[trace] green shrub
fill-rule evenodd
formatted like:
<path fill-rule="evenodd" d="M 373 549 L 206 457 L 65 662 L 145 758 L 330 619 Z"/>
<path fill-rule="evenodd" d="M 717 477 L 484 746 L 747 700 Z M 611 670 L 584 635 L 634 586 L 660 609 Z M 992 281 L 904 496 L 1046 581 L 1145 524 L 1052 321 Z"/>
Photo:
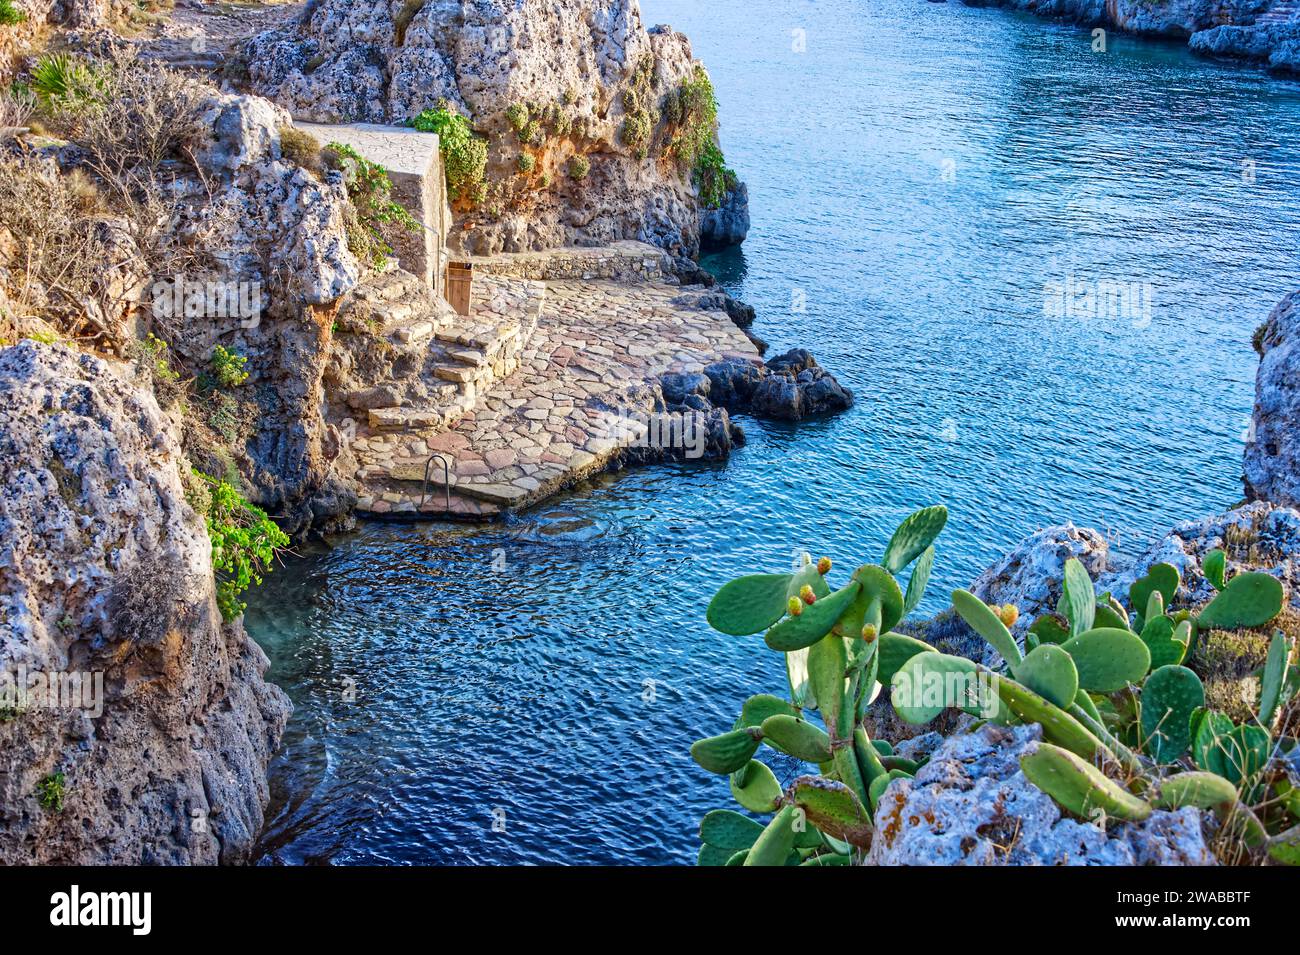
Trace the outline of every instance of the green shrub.
<path fill-rule="evenodd" d="M 687 168 L 693 168 L 701 152 L 716 139 L 718 105 L 711 81 L 703 67 L 697 64 L 692 75 L 680 85 L 675 95 L 671 95 L 666 99 L 665 110 L 675 128 L 669 142 L 669 151 Z"/>
<path fill-rule="evenodd" d="M 586 156 L 580 155 L 575 155 L 569 160 L 567 168 L 569 177 L 575 181 L 582 181 L 587 177 L 590 171 L 590 161 Z"/>
<path fill-rule="evenodd" d="M 536 164 L 536 160 L 534 156 L 528 153 L 521 153 L 517 161 L 517 166 L 520 173 L 527 174 L 531 173 L 535 168 Z"/>
<path fill-rule="evenodd" d="M 653 121 L 650 113 L 642 108 L 629 113 L 621 128 L 621 138 L 624 144 L 633 149 L 637 159 L 645 159 L 648 155 L 649 145 L 653 130 Z"/>
<path fill-rule="evenodd" d="M 413 126 L 423 131 L 436 133 L 440 138 L 440 149 L 446 170 L 448 190 L 453 200 L 462 200 L 476 204 L 483 201 L 486 196 L 486 170 L 488 151 L 486 140 L 474 136 L 468 119 L 458 113 L 445 100 L 436 108 L 424 111 L 413 120 Z"/>
<path fill-rule="evenodd" d="M 344 168 L 347 191 L 355 217 L 347 222 L 350 251 L 360 259 L 374 266 L 381 265 L 392 252 L 392 248 L 383 235 L 384 226 L 392 225 L 418 232 L 422 227 L 403 207 L 392 198 L 392 184 L 387 172 L 383 167 L 366 159 L 350 145 L 331 143 L 326 148 L 326 154 L 331 156 Z"/>
<path fill-rule="evenodd" d="M 726 166 L 722 151 L 716 144 L 709 142 L 704 147 L 697 158 L 693 172 L 693 180 L 703 205 L 707 208 L 717 208 L 721 206 L 729 190 L 736 185 L 735 172 Z"/>
<path fill-rule="evenodd" d="M 530 119 L 529 110 L 526 104 L 512 104 L 506 109 L 505 114 L 507 121 L 516 134 L 521 134 Z"/>
<path fill-rule="evenodd" d="M 65 775 L 60 772 L 45 776 L 37 785 L 36 793 L 40 806 L 47 811 L 58 813 L 64 809 L 65 785 Z"/>
<path fill-rule="evenodd" d="M 27 19 L 27 15 L 21 10 L 14 6 L 12 0 L 0 0 L 0 25 L 16 25 L 23 22 Z"/>
<path fill-rule="evenodd" d="M 246 501 L 229 482 L 215 479 L 195 470 L 194 475 L 209 493 L 205 517 L 212 544 L 212 561 L 216 579 L 217 601 L 224 620 L 231 621 L 247 608 L 239 597 L 249 586 L 262 584 L 262 574 L 269 571 L 278 552 L 289 546 L 289 539 L 274 523 L 264 511 Z"/>
<path fill-rule="evenodd" d="M 61 52 L 43 55 L 32 68 L 28 85 L 44 108 L 59 111 L 78 111 L 103 101 L 106 85 L 105 76 L 101 68 L 93 66 L 80 57 Z"/>
<path fill-rule="evenodd" d="M 211 373 L 214 381 L 220 387 L 228 389 L 235 388 L 244 382 L 248 377 L 248 372 L 244 371 L 243 367 L 247 361 L 246 357 L 230 351 L 223 346 L 217 345 L 210 359 Z"/>

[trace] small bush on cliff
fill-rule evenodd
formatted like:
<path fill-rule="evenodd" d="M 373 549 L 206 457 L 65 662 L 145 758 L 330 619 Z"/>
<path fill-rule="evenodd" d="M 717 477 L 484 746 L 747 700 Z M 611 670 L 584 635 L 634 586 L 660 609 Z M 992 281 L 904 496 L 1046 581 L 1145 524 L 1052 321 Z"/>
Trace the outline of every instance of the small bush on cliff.
<path fill-rule="evenodd" d="M 575 155 L 569 160 L 567 168 L 569 177 L 575 181 L 582 181 L 587 177 L 590 171 L 590 162 L 585 156 L 579 155 Z"/>
<path fill-rule="evenodd" d="M 487 141 L 473 135 L 469 120 L 455 111 L 449 103 L 442 101 L 437 107 L 420 113 L 413 121 L 413 126 L 423 131 L 436 133 L 440 138 L 440 148 L 446 172 L 447 185 L 452 199 L 475 204 L 482 202 L 486 196 L 486 170 L 488 154 Z"/>
<path fill-rule="evenodd" d="M 217 345 L 211 357 L 210 362 L 211 371 L 214 382 L 220 387 L 229 389 L 237 387 L 249 377 L 249 373 L 243 370 L 248 358 L 228 350 L 223 346 Z"/>
<path fill-rule="evenodd" d="M 300 166 L 318 177 L 324 172 L 323 148 L 318 139 L 310 133 L 291 126 L 281 126 L 278 131 L 280 136 L 281 155 L 288 161 Z"/>
<path fill-rule="evenodd" d="M 392 225 L 418 232 L 422 227 L 403 207 L 392 198 L 392 184 L 387 172 L 383 167 L 366 159 L 351 145 L 332 143 L 325 148 L 344 169 L 348 194 L 356 219 L 347 223 L 350 250 L 360 259 L 374 266 L 381 265 L 393 251 L 384 234 L 385 228 Z"/>
<path fill-rule="evenodd" d="M 520 173 L 525 174 L 529 174 L 535 169 L 536 163 L 535 157 L 528 153 L 522 153 L 518 158 L 517 163 L 517 167 Z"/>
<path fill-rule="evenodd" d="M 703 149 L 697 159 L 692 174 L 693 180 L 703 204 L 706 208 L 719 208 L 725 200 L 728 191 L 736 185 L 736 177 L 734 171 L 727 167 L 721 149 L 711 141 Z"/>
<path fill-rule="evenodd" d="M 262 574 L 268 572 L 277 554 L 289 545 L 289 539 L 261 509 L 251 504 L 227 481 L 216 479 L 195 471 L 195 477 L 205 486 L 209 496 L 205 517 L 212 544 L 212 561 L 217 580 L 217 601 L 224 620 L 229 621 L 240 615 L 247 605 L 238 598 L 249 586 L 262 584 Z"/>
<path fill-rule="evenodd" d="M 64 809 L 65 787 L 65 776 L 61 772 L 48 775 L 39 782 L 36 789 L 36 794 L 41 807 L 47 811 L 58 813 Z"/>
<path fill-rule="evenodd" d="M 10 26 L 19 24 L 25 21 L 27 18 L 26 14 L 15 6 L 11 0 L 0 0 L 0 25 Z"/>

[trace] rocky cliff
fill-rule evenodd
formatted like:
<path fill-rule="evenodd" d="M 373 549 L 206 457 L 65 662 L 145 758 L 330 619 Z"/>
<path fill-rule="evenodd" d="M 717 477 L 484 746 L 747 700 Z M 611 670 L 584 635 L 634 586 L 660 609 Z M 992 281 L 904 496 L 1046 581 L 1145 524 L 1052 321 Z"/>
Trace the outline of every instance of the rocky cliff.
<path fill-rule="evenodd" d="M 266 765 L 286 722 L 290 706 L 283 692 L 263 681 L 267 660 L 238 623 L 224 625 L 215 601 L 210 541 L 203 522 L 186 501 L 180 469 L 185 466 L 172 421 L 165 417 L 149 392 L 102 360 L 66 348 L 26 342 L 0 352 L 0 690 L 6 691 L 0 707 L 0 863 L 231 863 L 245 858 L 262 823 Z"/>
<path fill-rule="evenodd" d="M 746 195 L 715 153 L 716 109 L 711 86 L 686 37 L 666 27 L 644 28 L 636 0 L 417 0 L 379 4 L 364 0 L 312 0 L 297 24 L 256 36 L 245 50 L 250 86 L 306 121 L 405 123 L 442 104 L 467 117 L 488 155 L 482 181 L 467 187 L 457 201 L 454 243 L 470 253 L 489 254 L 636 238 L 678 254 L 696 255 L 700 246 L 702 213 L 706 240 L 723 243 L 740 241 L 748 227 Z"/>
<path fill-rule="evenodd" d="M 1049 17 L 1061 18 L 1089 26 L 1110 27 L 1134 34 L 1187 40 L 1194 51 L 1202 54 L 1260 62 L 1277 71 L 1300 72 L 1300 20 L 1294 19 L 1288 0 L 1121 0 L 962 0 L 968 6 L 1006 7 Z"/>

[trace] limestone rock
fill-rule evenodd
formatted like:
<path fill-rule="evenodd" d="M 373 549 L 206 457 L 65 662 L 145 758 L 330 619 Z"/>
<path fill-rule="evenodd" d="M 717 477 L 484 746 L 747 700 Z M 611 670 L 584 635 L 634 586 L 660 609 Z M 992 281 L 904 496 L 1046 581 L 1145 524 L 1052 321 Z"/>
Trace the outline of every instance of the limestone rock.
<path fill-rule="evenodd" d="M 244 860 L 260 827 L 268 795 L 265 769 L 289 715 L 287 697 L 262 679 L 268 661 L 239 625 L 223 625 L 215 600 L 209 539 L 202 520 L 186 502 L 178 468 L 184 465 L 178 445 L 152 395 L 129 384 L 104 361 L 60 346 L 41 346 L 28 341 L 0 352 L 0 679 L 12 690 L 32 674 L 87 674 L 80 707 L 69 700 L 30 699 L 0 720 L 0 863 L 209 864 Z M 37 785 L 61 772 L 66 790 L 62 812 L 40 804 Z"/>
<path fill-rule="evenodd" d="M 1191 807 L 1175 812 L 1158 811 L 1142 824 L 1109 824 L 1107 828 L 1066 817 L 1052 799 L 1026 779 L 1018 760 L 1034 750 L 1041 738 L 1040 726 L 1000 727 L 988 724 L 974 732 L 953 736 L 938 747 L 913 779 L 899 779 L 888 785 L 875 814 L 876 833 L 867 861 L 873 865 L 1212 865 L 1216 862 L 1205 841 L 1199 812 Z"/>
<path fill-rule="evenodd" d="M 377 4 L 367 0 L 320 0 L 307 6 L 300 22 L 253 37 L 246 50 L 252 89 L 280 103 L 301 120 L 328 123 L 352 122 L 403 123 L 445 99 L 471 118 L 476 133 L 489 138 L 489 195 L 475 207 L 460 206 L 451 239 L 466 253 L 484 255 L 636 239 L 694 257 L 701 241 L 700 202 L 688 169 L 663 157 L 673 133 L 662 105 L 697 69 L 687 38 L 666 27 L 644 28 L 635 0 L 432 0 L 419 4 Z M 744 190 L 736 189 L 719 212 L 718 224 L 735 239 L 747 217 Z M 589 162 L 590 172 L 578 180 L 568 174 L 570 159 L 581 156 Z M 517 163 L 525 150 L 534 158 L 529 178 L 520 177 Z M 538 125 L 525 127 L 510 120 L 525 105 Z M 627 124 L 643 131 L 632 138 Z"/>
<path fill-rule="evenodd" d="M 1215 57 L 1263 62 L 1272 71 L 1300 74 L 1300 22 L 1285 23 L 1262 23 L 1249 25 L 1231 24 L 1216 26 L 1193 34 L 1188 42 L 1193 51 Z"/>
<path fill-rule="evenodd" d="M 1256 400 L 1243 462 L 1244 482 L 1248 497 L 1291 506 L 1300 506 L 1300 409 L 1300 291 L 1288 296 L 1275 307 L 1258 335 L 1257 344 L 1261 358 L 1256 380 Z"/>

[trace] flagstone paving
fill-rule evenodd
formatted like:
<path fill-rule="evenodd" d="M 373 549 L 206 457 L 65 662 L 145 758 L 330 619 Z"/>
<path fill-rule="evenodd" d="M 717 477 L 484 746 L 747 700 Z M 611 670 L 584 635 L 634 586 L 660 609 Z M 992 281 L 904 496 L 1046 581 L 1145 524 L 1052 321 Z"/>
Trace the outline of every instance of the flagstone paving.
<path fill-rule="evenodd" d="M 483 519 L 537 502 L 606 467 L 618 450 L 642 437 L 646 427 L 626 414 L 635 404 L 634 390 L 667 371 L 700 371 L 708 364 L 727 357 L 760 362 L 759 352 L 723 310 L 694 307 L 700 292 L 675 285 L 572 279 L 541 282 L 500 276 L 476 277 L 473 320 L 499 327 L 512 317 L 490 312 L 520 302 L 535 302 L 535 294 L 519 294 L 519 287 L 544 290 L 535 329 L 526 336 L 515 371 L 478 394 L 469 409 L 452 426 L 420 428 L 417 421 L 398 433 L 362 425 L 353 444 L 361 487 L 359 510 L 375 514 L 438 517 L 445 511 L 442 465 L 437 460 L 429 469 L 429 484 L 424 488 L 425 468 L 431 454 L 441 455 L 448 465 L 452 516 Z M 515 323 L 528 330 L 531 315 L 514 316 Z"/>

